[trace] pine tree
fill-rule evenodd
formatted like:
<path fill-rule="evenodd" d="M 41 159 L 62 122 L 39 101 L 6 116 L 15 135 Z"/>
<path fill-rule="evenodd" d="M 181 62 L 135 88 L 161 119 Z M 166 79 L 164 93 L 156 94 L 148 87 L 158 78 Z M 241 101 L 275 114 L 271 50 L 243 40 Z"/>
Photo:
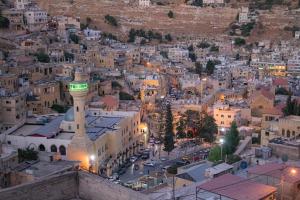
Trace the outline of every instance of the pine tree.
<path fill-rule="evenodd" d="M 201 63 L 200 62 L 196 62 L 195 64 L 195 68 L 196 74 L 198 74 L 200 77 L 202 75 L 203 67 Z"/>
<path fill-rule="evenodd" d="M 174 140 L 173 123 L 173 117 L 170 104 L 168 104 L 166 110 L 165 130 L 164 143 L 164 151 L 168 152 L 168 154 L 175 148 L 174 145 Z"/>
<path fill-rule="evenodd" d="M 176 134 L 178 138 L 185 138 L 186 136 L 185 129 L 186 131 L 186 123 L 183 117 L 181 117 L 177 124 L 176 131 L 177 129 L 177 133 Z"/>
<path fill-rule="evenodd" d="M 239 136 L 239 132 L 237 128 L 236 122 L 234 120 L 231 125 L 230 129 L 227 134 L 226 132 L 224 148 L 226 152 L 226 154 L 232 154 L 234 153 L 236 149 L 239 144 L 240 139 Z"/>

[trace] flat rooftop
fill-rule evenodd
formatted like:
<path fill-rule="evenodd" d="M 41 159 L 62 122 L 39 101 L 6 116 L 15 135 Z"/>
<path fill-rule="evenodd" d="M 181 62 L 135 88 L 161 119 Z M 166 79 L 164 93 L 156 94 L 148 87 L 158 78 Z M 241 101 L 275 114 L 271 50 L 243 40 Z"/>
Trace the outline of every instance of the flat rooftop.
<path fill-rule="evenodd" d="M 17 169 L 18 171 L 33 175 L 34 177 L 38 178 L 54 174 L 65 170 L 72 169 L 78 162 L 62 160 L 60 160 L 58 161 L 46 162 L 46 161 L 28 162 L 21 163 L 19 167 L 17 167 Z"/>

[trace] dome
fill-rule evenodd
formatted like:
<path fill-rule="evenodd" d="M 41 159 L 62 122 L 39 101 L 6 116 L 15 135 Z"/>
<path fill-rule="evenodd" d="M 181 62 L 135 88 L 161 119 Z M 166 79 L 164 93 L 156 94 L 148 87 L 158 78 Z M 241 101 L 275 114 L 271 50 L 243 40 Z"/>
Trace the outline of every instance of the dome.
<path fill-rule="evenodd" d="M 68 122 L 74 121 L 74 108 L 72 107 L 65 113 L 64 120 L 65 121 L 70 121 Z"/>

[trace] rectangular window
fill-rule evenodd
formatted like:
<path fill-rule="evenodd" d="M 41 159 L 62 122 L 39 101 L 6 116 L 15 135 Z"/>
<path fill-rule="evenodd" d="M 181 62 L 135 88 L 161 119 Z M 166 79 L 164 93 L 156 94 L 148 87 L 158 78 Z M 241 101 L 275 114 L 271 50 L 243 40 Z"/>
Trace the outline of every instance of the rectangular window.
<path fill-rule="evenodd" d="M 79 124 L 77 124 L 77 129 L 79 129 Z"/>

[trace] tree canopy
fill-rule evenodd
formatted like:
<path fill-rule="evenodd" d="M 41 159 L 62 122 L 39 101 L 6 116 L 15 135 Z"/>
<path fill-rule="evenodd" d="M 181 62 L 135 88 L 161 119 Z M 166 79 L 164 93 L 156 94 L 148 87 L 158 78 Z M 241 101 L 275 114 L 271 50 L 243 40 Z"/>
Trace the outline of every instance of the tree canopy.
<path fill-rule="evenodd" d="M 202 120 L 201 121 L 201 125 L 200 136 L 202 139 L 203 137 L 205 141 L 210 143 L 214 142 L 215 138 L 215 134 L 216 134 L 218 130 L 217 127 L 217 123 L 216 125 L 215 120 L 212 116 L 205 114 Z"/>
<path fill-rule="evenodd" d="M 171 109 L 171 105 L 169 103 L 166 108 L 165 128 L 164 145 L 164 151 L 168 152 L 168 154 L 175 148 L 174 145 L 174 140 L 173 123 L 173 117 Z"/>
<path fill-rule="evenodd" d="M 232 154 L 234 153 L 236 149 L 239 144 L 240 139 L 239 137 L 239 133 L 237 127 L 237 125 L 235 121 L 233 121 L 231 125 L 230 130 L 226 133 L 225 138 L 224 148 L 227 155 L 228 154 Z"/>

